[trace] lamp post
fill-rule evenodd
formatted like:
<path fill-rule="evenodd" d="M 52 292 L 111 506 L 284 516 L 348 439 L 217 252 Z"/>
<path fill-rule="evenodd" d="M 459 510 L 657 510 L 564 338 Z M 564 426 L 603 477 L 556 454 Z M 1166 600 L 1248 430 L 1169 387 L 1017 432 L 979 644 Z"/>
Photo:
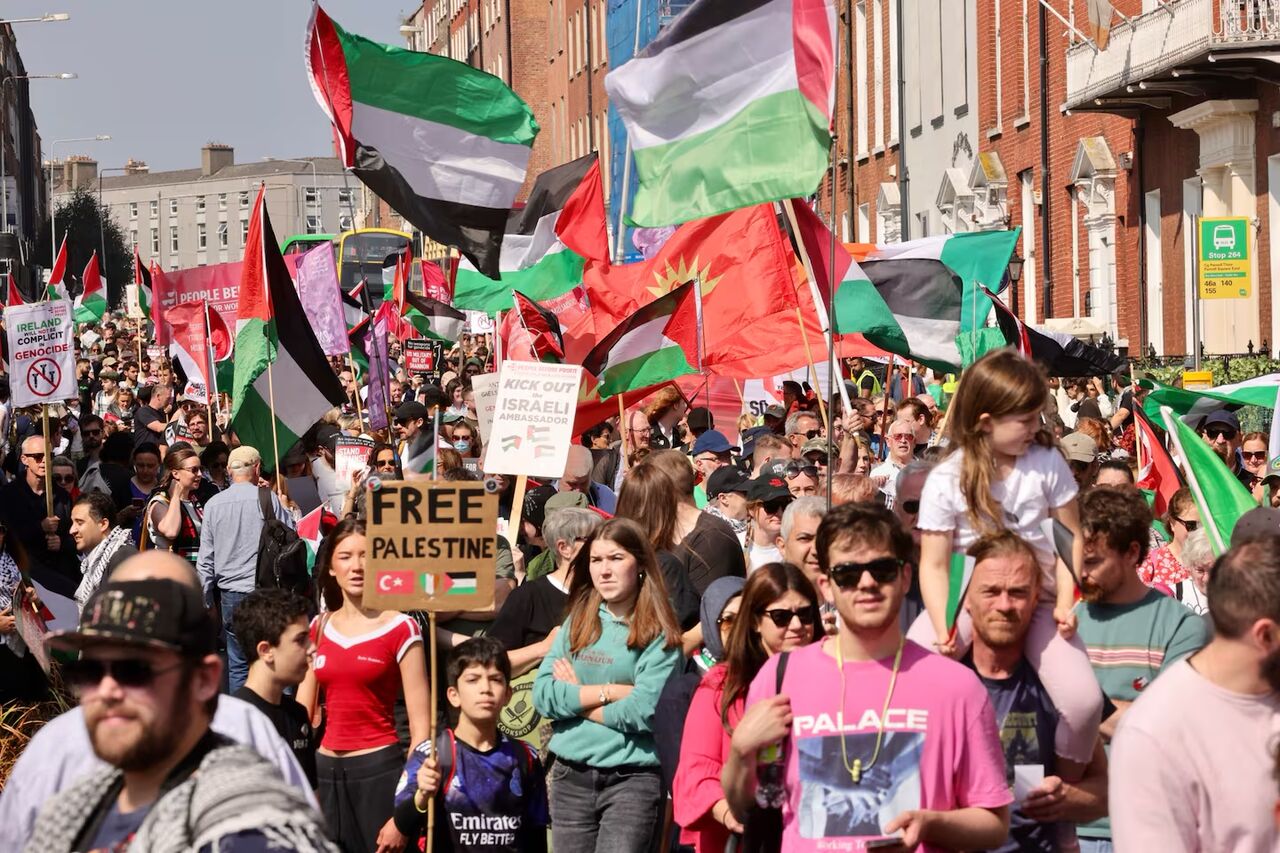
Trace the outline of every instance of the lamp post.
<path fill-rule="evenodd" d="M 53 187 L 53 165 L 56 159 L 55 154 L 56 147 L 60 144 L 79 142 L 110 141 L 112 137 L 106 133 L 93 136 L 53 140 L 50 144 L 50 160 L 49 193 L 50 198 L 49 211 L 51 226 L 51 269 L 56 260 L 57 255 L 56 228 L 56 212 L 54 208 Z"/>
<path fill-rule="evenodd" d="M 14 75 L 4 77 L 0 82 L 0 211 L 2 211 L 3 225 L 0 229 L 6 232 L 10 231 L 8 216 L 7 187 L 5 134 L 2 121 L 8 112 L 5 108 L 4 86 L 16 80 L 51 79 L 76 79 L 77 75 L 73 73 L 52 74 Z"/>
<path fill-rule="evenodd" d="M 70 20 L 70 15 L 67 13 L 47 13 L 40 16 L 20 18 L 4 19 L 0 19 L 0 25 L 8 24 L 27 23 L 56 22 L 64 22 Z"/>
<path fill-rule="evenodd" d="M 263 157 L 264 162 L 274 162 L 291 163 L 305 165 L 310 167 L 312 174 L 312 186 L 318 195 L 319 191 L 316 167 L 314 160 L 306 160 L 285 158 L 267 157 Z M 303 230 L 306 230 L 305 214 L 298 200 L 297 188 L 295 186 L 295 209 L 302 220 Z"/>
<path fill-rule="evenodd" d="M 1025 260 L 1015 251 L 1008 264 L 1007 273 L 1010 282 L 1013 301 L 1012 309 L 1016 317 L 1018 313 L 1018 296 L 1017 287 L 1022 275 Z"/>

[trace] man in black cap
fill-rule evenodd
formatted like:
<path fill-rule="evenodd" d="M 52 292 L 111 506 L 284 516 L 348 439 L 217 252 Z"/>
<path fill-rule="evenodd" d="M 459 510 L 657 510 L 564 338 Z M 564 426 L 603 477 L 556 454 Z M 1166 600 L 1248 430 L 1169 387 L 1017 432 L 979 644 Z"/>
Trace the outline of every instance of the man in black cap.
<path fill-rule="evenodd" d="M 707 431 L 715 429 L 714 418 L 710 410 L 706 407 L 700 407 L 691 408 L 686 416 L 686 422 L 688 429 L 688 438 L 695 441 Z"/>
<path fill-rule="evenodd" d="M 428 413 L 427 407 L 421 402 L 415 400 L 402 403 L 395 411 L 395 431 L 399 442 L 398 453 L 402 459 L 408 447 L 416 436 L 423 431 Z"/>
<path fill-rule="evenodd" d="M 751 482 L 747 495 L 750 526 L 746 546 L 747 573 L 769 563 L 782 561 L 782 554 L 776 543 L 780 533 L 782 516 L 793 497 L 782 474 L 765 472 Z"/>
<path fill-rule="evenodd" d="M 704 511 L 727 522 L 733 529 L 741 544 L 745 547 L 748 527 L 748 502 L 746 497 L 751 481 L 747 473 L 735 466 L 727 465 L 714 471 L 706 480 L 706 492 L 708 500 Z"/>
<path fill-rule="evenodd" d="M 1253 475 L 1244 468 L 1240 450 L 1242 444 L 1240 425 L 1235 414 L 1224 409 L 1211 413 L 1202 420 L 1199 429 L 1200 434 L 1231 470 L 1234 475 L 1247 487 L 1251 486 Z"/>
<path fill-rule="evenodd" d="M 270 849 L 271 839 L 291 838 L 290 849 L 336 850 L 324 835 L 322 822 L 300 791 L 284 783 L 275 768 L 255 752 L 211 730 L 210 723 L 217 705 L 222 666 L 215 650 L 215 627 L 196 587 L 169 579 L 108 581 L 87 604 L 78 630 L 55 633 L 48 638 L 51 648 L 82 653 L 79 659 L 63 665 L 64 680 L 78 696 L 94 753 L 111 767 L 89 774 L 45 803 L 25 849 L 34 851 L 187 849 L 203 852 Z"/>
<path fill-rule="evenodd" d="M 335 515 L 340 513 L 344 499 L 353 483 L 339 483 L 335 469 L 336 443 L 342 433 L 335 425 L 324 423 L 317 428 L 315 439 L 316 443 L 316 457 L 310 462 L 310 472 L 315 478 L 317 490 L 320 499 Z"/>

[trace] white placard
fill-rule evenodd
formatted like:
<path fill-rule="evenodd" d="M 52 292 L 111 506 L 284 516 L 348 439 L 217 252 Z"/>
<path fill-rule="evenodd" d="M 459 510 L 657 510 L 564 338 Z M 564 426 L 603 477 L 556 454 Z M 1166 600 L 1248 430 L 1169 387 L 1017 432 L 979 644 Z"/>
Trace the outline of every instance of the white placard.
<path fill-rule="evenodd" d="M 1044 782 L 1045 774 L 1043 765 L 1014 765 L 1014 794 L 1015 802 L 1020 803 L 1024 802 L 1030 793 Z"/>
<path fill-rule="evenodd" d="M 559 479 L 562 474 L 572 440 L 581 370 L 578 365 L 506 361 L 502 363 L 495 413 L 486 453 L 485 468 L 487 472 Z"/>
<path fill-rule="evenodd" d="M 480 436 L 482 444 L 487 450 L 497 403 L 499 384 L 499 374 L 478 374 L 472 377 L 471 384 L 477 414 Z"/>
<path fill-rule="evenodd" d="M 131 283 L 126 285 L 126 316 L 133 320 L 146 319 L 146 315 L 142 309 L 140 299 L 140 287 L 136 284 Z"/>
<path fill-rule="evenodd" d="M 369 454 L 375 443 L 372 439 L 361 437 L 340 436 L 337 440 L 334 451 L 334 462 L 335 478 L 338 484 L 349 487 L 351 485 L 354 472 L 367 470 L 369 461 Z"/>
<path fill-rule="evenodd" d="M 486 334 L 494 331 L 494 321 L 492 316 L 484 312 L 471 310 L 465 310 L 464 312 L 467 318 L 467 331 L 472 334 Z"/>
<path fill-rule="evenodd" d="M 15 408 L 74 399 L 78 394 L 75 370 L 75 332 L 71 304 L 68 300 L 55 300 L 8 307 L 3 311 L 7 330 L 12 401 Z"/>

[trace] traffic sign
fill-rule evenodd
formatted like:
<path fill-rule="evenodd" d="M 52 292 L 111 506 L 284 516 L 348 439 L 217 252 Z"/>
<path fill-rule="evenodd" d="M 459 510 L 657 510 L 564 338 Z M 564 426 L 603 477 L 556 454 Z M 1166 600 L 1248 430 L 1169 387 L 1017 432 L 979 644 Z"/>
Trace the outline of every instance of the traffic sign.
<path fill-rule="evenodd" d="M 1200 299 L 1225 299 L 1248 298 L 1252 289 L 1250 221 L 1247 217 L 1199 218 L 1198 251 L 1198 286 Z"/>

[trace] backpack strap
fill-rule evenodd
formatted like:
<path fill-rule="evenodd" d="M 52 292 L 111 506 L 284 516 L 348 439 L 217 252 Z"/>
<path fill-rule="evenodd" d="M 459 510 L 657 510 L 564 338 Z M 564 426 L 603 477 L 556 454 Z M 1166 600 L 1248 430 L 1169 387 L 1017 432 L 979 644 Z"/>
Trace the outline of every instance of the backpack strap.
<path fill-rule="evenodd" d="M 454 732 L 446 727 L 441 730 L 433 747 L 436 753 L 437 768 L 441 775 L 441 782 L 438 792 L 438 796 L 442 796 L 446 793 L 453 778 L 456 766 L 456 742 Z"/>
<path fill-rule="evenodd" d="M 258 495 L 263 521 L 266 522 L 270 521 L 274 516 L 273 508 L 271 503 L 270 490 L 264 487 L 258 487 Z"/>
<path fill-rule="evenodd" d="M 779 658 L 776 673 L 776 680 L 775 695 L 781 694 L 790 651 L 784 651 L 779 653 Z"/>

